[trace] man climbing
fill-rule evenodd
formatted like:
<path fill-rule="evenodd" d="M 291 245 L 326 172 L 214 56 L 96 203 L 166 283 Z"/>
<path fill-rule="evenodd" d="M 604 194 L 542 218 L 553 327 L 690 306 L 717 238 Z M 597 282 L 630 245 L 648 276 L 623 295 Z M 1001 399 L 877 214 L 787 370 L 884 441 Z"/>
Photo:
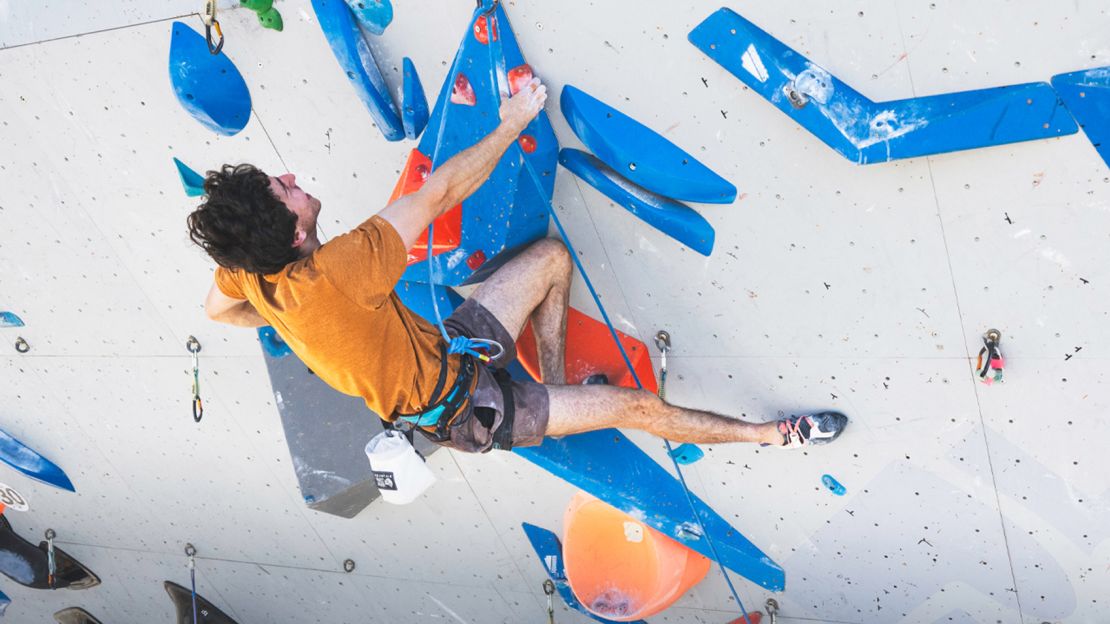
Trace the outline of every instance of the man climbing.
<path fill-rule="evenodd" d="M 558 436 L 611 427 L 641 429 L 674 441 L 700 443 L 749 442 L 791 448 L 832 441 L 843 431 L 848 418 L 834 411 L 764 423 L 751 423 L 717 414 L 669 405 L 650 392 L 603 385 L 564 385 L 565 332 L 572 262 L 564 245 L 553 239 L 539 240 L 493 273 L 444 323 L 449 335 L 496 342 L 504 352 L 490 367 L 465 354 L 449 353 L 438 329 L 405 307 L 393 290 L 407 266 L 407 251 L 433 220 L 474 193 L 547 99 L 546 87 L 536 80 L 500 105 L 500 125 L 479 142 L 439 166 L 417 192 L 401 197 L 349 232 L 321 245 L 315 229 L 322 203 L 299 187 L 293 174 L 271 177 L 250 165 L 229 166 L 208 174 L 205 183 L 206 201 L 188 216 L 189 236 L 220 265 L 205 305 L 212 320 L 248 327 L 271 325 L 311 370 L 338 391 L 363 398 L 369 408 L 387 420 L 412 422 L 437 442 L 467 452 L 540 444 L 544 436 Z M 536 339 L 543 383 L 508 379 L 501 368 L 516 358 L 515 342 L 530 319 Z"/>

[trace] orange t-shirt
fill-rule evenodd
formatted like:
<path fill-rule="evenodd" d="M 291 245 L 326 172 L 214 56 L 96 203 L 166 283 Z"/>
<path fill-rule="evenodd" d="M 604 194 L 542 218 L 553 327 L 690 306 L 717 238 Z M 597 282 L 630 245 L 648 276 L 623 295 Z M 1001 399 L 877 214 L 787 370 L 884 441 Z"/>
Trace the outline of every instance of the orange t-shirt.
<path fill-rule="evenodd" d="M 261 275 L 218 267 L 215 276 L 217 286 L 228 297 L 247 300 L 315 374 L 341 393 L 362 397 L 370 409 L 389 421 L 395 412 L 408 413 L 420 411 L 430 399 L 440 372 L 440 335 L 437 328 L 404 306 L 393 289 L 407 267 L 407 254 L 401 237 L 389 222 L 376 215 L 349 232 L 322 245 L 312 255 L 287 265 L 280 273 Z M 446 384 L 449 388 L 459 368 L 459 355 L 451 355 Z"/>

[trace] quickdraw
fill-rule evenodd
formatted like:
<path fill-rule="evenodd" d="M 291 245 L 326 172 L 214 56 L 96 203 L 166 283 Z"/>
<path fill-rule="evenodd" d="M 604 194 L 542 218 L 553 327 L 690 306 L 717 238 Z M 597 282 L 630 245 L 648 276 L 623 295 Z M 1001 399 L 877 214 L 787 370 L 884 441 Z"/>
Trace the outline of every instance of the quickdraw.
<path fill-rule="evenodd" d="M 548 624 L 555 624 L 554 611 L 554 604 L 553 597 L 556 588 L 554 582 L 550 579 L 545 579 L 543 582 L 543 590 L 547 598 L 547 604 Z"/>
<path fill-rule="evenodd" d="M 984 345 L 977 356 L 976 371 L 981 382 L 987 385 L 1002 381 L 1003 375 L 1004 359 L 1000 349 L 1001 333 L 998 329 L 990 329 L 983 336 Z"/>
<path fill-rule="evenodd" d="M 184 550 L 188 558 L 188 568 L 190 572 L 191 582 L 191 589 L 192 611 L 193 624 L 197 624 L 198 620 L 197 599 L 195 576 L 195 559 L 197 551 L 194 545 L 187 543 Z"/>
<path fill-rule="evenodd" d="M 203 404 L 200 396 L 199 371 L 199 359 L 198 355 L 202 347 L 198 340 L 193 336 L 189 336 L 186 345 L 187 350 L 190 352 L 192 359 L 192 371 L 193 379 L 192 390 L 193 394 L 192 405 L 192 412 L 195 423 L 199 423 L 203 416 Z"/>
<path fill-rule="evenodd" d="M 54 540 L 56 536 L 56 532 L 52 529 L 47 528 L 44 535 L 47 541 L 48 585 L 51 589 L 56 589 L 56 560 L 55 555 Z"/>
<path fill-rule="evenodd" d="M 206 0 L 204 10 L 201 15 L 202 20 L 205 25 L 205 34 L 209 52 L 213 55 L 218 55 L 221 51 L 224 44 L 224 38 L 220 24 L 217 18 L 217 0 Z M 218 42 L 214 42 L 212 34 L 213 29 L 218 37 Z"/>

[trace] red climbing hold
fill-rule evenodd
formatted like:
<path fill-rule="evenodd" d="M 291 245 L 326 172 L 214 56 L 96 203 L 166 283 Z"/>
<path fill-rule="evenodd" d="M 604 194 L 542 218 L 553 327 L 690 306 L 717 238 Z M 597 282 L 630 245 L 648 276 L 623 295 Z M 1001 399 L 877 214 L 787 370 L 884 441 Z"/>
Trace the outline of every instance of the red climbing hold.
<path fill-rule="evenodd" d="M 452 103 L 470 106 L 476 105 L 476 95 L 466 75 L 460 72 L 456 77 L 454 83 L 450 98 Z"/>
<path fill-rule="evenodd" d="M 468 267 L 473 271 L 477 270 L 486 260 L 486 256 L 482 250 L 477 250 L 468 257 L 466 261 Z"/>
<path fill-rule="evenodd" d="M 390 203 L 403 196 L 415 192 L 421 188 L 431 171 L 431 160 L 417 149 L 413 149 L 389 200 Z M 461 239 L 461 203 L 434 220 L 432 255 L 437 255 L 457 248 Z M 408 252 L 408 265 L 425 260 L 428 254 L 427 245 L 427 230 L 425 230 Z"/>
<path fill-rule="evenodd" d="M 518 141 L 521 147 L 524 152 L 530 154 L 535 151 L 537 146 L 535 138 L 530 135 L 520 135 Z"/>
<path fill-rule="evenodd" d="M 475 38 L 482 44 L 489 44 L 489 26 L 492 26 L 493 41 L 497 41 L 498 38 L 496 17 L 492 17 L 488 22 L 486 16 L 481 16 L 475 21 L 473 29 Z"/>
<path fill-rule="evenodd" d="M 523 64 L 508 71 L 508 79 L 510 87 L 510 95 L 514 95 L 520 91 L 533 77 L 533 71 L 529 64 Z"/>

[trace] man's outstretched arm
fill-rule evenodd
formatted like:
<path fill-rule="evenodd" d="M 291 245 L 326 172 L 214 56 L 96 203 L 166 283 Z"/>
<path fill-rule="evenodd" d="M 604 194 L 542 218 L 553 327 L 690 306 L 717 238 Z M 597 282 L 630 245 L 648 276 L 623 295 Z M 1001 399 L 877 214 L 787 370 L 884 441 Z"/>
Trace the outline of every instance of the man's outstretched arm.
<path fill-rule="evenodd" d="M 245 327 L 262 327 L 269 324 L 256 310 L 249 301 L 231 298 L 224 294 L 217 285 L 213 284 L 206 299 L 205 304 L 206 313 L 211 320 L 228 324 Z"/>
<path fill-rule="evenodd" d="M 400 235 L 407 249 L 412 247 L 420 235 L 433 220 L 474 193 L 486 180 L 507 149 L 543 107 L 547 97 L 546 87 L 534 79 L 514 96 L 503 100 L 499 111 L 501 120 L 497 128 L 475 145 L 457 154 L 438 167 L 428 178 L 419 191 L 398 199 L 382 210 L 379 215 L 391 223 Z"/>

